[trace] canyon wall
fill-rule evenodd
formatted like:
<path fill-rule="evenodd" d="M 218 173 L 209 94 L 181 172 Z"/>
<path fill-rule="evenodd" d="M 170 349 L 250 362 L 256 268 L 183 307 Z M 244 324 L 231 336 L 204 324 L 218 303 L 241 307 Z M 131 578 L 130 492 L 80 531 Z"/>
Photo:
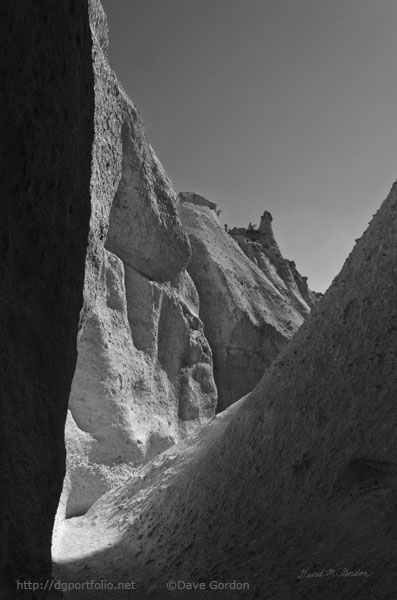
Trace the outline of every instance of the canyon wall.
<path fill-rule="evenodd" d="M 78 360 L 70 398 L 66 434 L 68 453 L 68 471 L 58 519 L 83 514 L 99 496 L 131 474 L 135 468 L 175 443 L 214 416 L 217 400 L 217 393 L 213 377 L 212 355 L 199 316 L 198 295 L 186 269 L 191 253 L 190 244 L 176 214 L 174 189 L 148 141 L 139 113 L 120 85 L 108 63 L 106 17 L 99 2 L 90 2 L 95 84 L 95 132 L 91 183 L 92 211 L 85 283 L 85 302 L 82 320 L 84 326 L 78 344 Z"/>
<path fill-rule="evenodd" d="M 76 360 L 76 343 L 80 310 L 82 306 L 85 259 L 90 217 L 90 171 L 93 130 L 94 99 L 90 33 L 87 3 L 71 0 L 62 0 L 58 2 L 26 0 L 22 3 L 5 0 L 0 5 L 0 56 L 1 72 L 0 155 L 2 216 L 0 222 L 0 441 L 1 446 L 0 463 L 0 586 L 2 598 L 40 598 L 42 591 L 16 590 L 16 581 L 43 583 L 51 578 L 51 534 L 65 469 L 64 428 L 67 406 Z"/>

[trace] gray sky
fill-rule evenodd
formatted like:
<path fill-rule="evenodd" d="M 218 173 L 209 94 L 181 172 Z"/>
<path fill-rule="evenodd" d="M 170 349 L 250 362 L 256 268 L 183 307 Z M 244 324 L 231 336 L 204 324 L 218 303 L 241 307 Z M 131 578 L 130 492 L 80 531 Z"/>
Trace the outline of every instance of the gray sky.
<path fill-rule="evenodd" d="M 275 234 L 285 257 L 295 261 L 301 273 L 308 276 L 310 286 L 319 292 L 326 289 L 389 190 L 397 175 L 396 155 L 397 137 L 397 0 L 102 0 L 108 16 L 110 33 L 110 61 L 120 80 L 143 116 L 151 142 L 174 184 L 176 191 L 194 191 L 217 203 L 222 212 L 221 219 L 230 226 L 258 223 L 265 208 L 273 214 Z"/>

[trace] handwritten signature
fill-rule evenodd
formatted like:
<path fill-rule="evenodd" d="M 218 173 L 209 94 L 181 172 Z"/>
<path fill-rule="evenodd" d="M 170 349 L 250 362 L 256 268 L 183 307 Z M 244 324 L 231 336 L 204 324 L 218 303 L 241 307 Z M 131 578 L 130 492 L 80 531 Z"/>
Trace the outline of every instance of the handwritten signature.
<path fill-rule="evenodd" d="M 302 569 L 300 574 L 298 575 L 298 579 L 310 579 L 330 577 L 330 578 L 345 577 L 347 578 L 352 577 L 360 577 L 367 578 L 372 576 L 374 572 L 370 572 L 363 570 L 359 568 L 354 570 L 350 570 L 347 568 L 343 568 L 342 570 L 338 570 L 333 568 L 324 568 L 318 571 L 311 571 L 308 569 Z"/>

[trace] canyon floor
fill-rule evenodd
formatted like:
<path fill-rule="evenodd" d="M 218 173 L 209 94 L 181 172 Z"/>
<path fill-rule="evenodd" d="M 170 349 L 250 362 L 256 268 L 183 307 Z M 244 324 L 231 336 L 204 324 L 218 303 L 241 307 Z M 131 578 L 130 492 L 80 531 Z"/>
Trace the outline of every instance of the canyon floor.
<path fill-rule="evenodd" d="M 164 496 L 177 476 L 189 477 L 189 465 L 199 460 L 202 454 L 208 451 L 228 425 L 235 414 L 247 399 L 243 398 L 213 418 L 211 422 L 182 442 L 165 451 L 135 473 L 129 482 L 114 489 L 98 500 L 85 516 L 64 520 L 53 547 L 54 579 L 71 584 L 70 598 L 89 598 L 93 597 L 114 598 L 131 598 L 132 591 L 117 589 L 100 592 L 96 590 L 73 590 L 72 585 L 93 580 L 97 582 L 105 581 L 113 584 L 115 588 L 119 584 L 134 582 L 134 598 L 154 598 L 167 593 L 165 580 L 163 590 L 159 589 L 159 583 L 155 577 L 149 576 L 136 568 L 133 557 L 139 554 L 139 540 L 131 539 L 125 540 L 130 526 L 141 517 L 149 500 L 156 503 L 156 497 Z"/>

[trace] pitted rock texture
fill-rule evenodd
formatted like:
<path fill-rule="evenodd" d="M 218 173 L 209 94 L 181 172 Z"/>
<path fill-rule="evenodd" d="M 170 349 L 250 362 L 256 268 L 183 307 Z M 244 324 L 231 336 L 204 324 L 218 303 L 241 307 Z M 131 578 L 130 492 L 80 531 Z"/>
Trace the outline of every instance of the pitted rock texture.
<path fill-rule="evenodd" d="M 101 282 L 105 253 L 104 247 L 109 225 L 109 214 L 122 174 L 122 147 L 121 134 L 122 122 L 121 93 L 118 82 L 113 72 L 110 68 L 106 57 L 107 43 L 107 22 L 105 14 L 99 0 L 90 0 L 89 4 L 92 41 L 92 59 L 94 74 L 95 108 L 94 116 L 95 130 L 92 154 L 91 177 L 91 206 L 90 235 L 87 255 L 84 292 L 84 309 L 81 316 L 82 330 L 95 302 Z"/>
<path fill-rule="evenodd" d="M 244 400 L 229 424 L 213 437 L 203 432 L 205 444 L 193 443 L 179 455 L 160 457 L 127 485 L 102 498 L 85 518 L 74 523 L 74 545 L 81 550 L 79 560 L 69 559 L 59 572 L 71 580 L 100 577 L 119 580 L 120 574 L 137 582 L 136 598 L 160 599 L 175 596 L 166 592 L 166 581 L 208 582 L 206 591 L 178 590 L 179 598 L 218 599 L 221 591 L 209 589 L 209 582 L 249 582 L 249 590 L 227 591 L 227 598 L 310 599 L 394 598 L 397 579 L 397 542 L 395 512 L 397 501 L 396 399 L 397 307 L 396 296 L 397 182 L 325 295 L 288 346 L 274 362 L 254 391 Z M 94 555 L 84 556 L 85 540 L 96 539 Z M 104 535 L 104 542 L 91 536 L 93 522 Z"/>
<path fill-rule="evenodd" d="M 92 211 L 85 283 L 85 302 L 78 348 L 78 361 L 70 398 L 66 435 L 68 454 L 68 471 L 57 521 L 57 531 L 64 517 L 80 516 L 105 492 L 133 473 L 136 466 L 146 462 L 213 417 L 217 401 L 217 393 L 213 376 L 212 355 L 198 313 L 198 296 L 193 283 L 185 270 L 192 250 L 176 213 L 174 190 L 147 139 L 143 124 L 137 110 L 118 82 L 107 61 L 106 18 L 99 2 L 90 2 L 90 13 L 93 36 L 93 58 L 95 81 L 95 133 L 91 181 Z M 56 530 L 54 537 L 55 547 L 58 534 Z"/>
<path fill-rule="evenodd" d="M 65 470 L 64 428 L 68 399 L 77 356 L 76 349 L 79 315 L 83 300 L 84 265 L 88 238 L 90 211 L 90 172 L 94 102 L 91 44 L 87 3 L 68 0 L 57 2 L 27 0 L 21 3 L 5 0 L 0 4 L 0 54 L 1 74 L 0 155 L 2 216 L 0 222 L 0 487 L 0 592 L 2 598 L 42 598 L 41 592 L 17 589 L 16 580 L 42 582 L 51 578 L 51 534 Z"/>
<path fill-rule="evenodd" d="M 212 371 L 211 351 L 203 333 L 202 325 L 195 311 L 184 302 L 177 287 L 151 282 L 123 264 L 121 259 L 106 251 L 107 260 L 101 289 L 78 345 L 79 355 L 69 403 L 70 414 L 66 431 L 68 454 L 69 487 L 66 508 L 66 517 L 84 514 L 98 497 L 130 474 L 136 466 L 151 459 L 214 415 L 217 397 Z"/>
<path fill-rule="evenodd" d="M 250 223 L 247 229 L 233 227 L 228 232 L 252 262 L 257 265 L 280 292 L 288 296 L 296 309 L 305 317 L 309 313 L 309 309 L 323 296 L 310 290 L 307 283 L 307 277 L 301 276 L 296 267 L 295 262 L 284 258 L 274 235 L 272 224 L 273 218 L 269 212 L 265 211 L 261 218 L 258 229 Z"/>
<path fill-rule="evenodd" d="M 177 210 L 192 247 L 192 257 L 188 265 L 188 270 L 198 290 L 200 301 L 200 317 L 204 324 L 204 330 L 211 347 L 214 359 L 214 374 L 218 392 L 218 411 L 222 410 L 252 390 L 280 351 L 291 338 L 303 321 L 300 311 L 304 306 L 307 313 L 309 308 L 296 289 L 295 302 L 284 283 L 262 270 L 247 257 L 219 222 L 215 204 L 196 194 L 182 192 L 178 197 Z M 298 296 L 300 304 L 296 308 Z"/>

